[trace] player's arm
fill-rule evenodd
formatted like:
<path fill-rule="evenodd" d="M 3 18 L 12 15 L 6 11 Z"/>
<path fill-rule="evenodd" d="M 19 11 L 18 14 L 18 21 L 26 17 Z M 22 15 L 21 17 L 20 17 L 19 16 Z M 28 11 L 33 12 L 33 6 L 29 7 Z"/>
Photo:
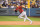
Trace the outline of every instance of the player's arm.
<path fill-rule="evenodd" d="M 17 12 L 16 8 L 15 10 L 14 8 L 13 11 Z"/>
<path fill-rule="evenodd" d="M 24 4 L 23 6 L 22 4 L 22 8 L 25 8 Z"/>
<path fill-rule="evenodd" d="M 18 10 L 18 8 L 14 9 L 15 12 L 19 11 Z"/>
<path fill-rule="evenodd" d="M 17 12 L 17 10 L 14 11 Z"/>

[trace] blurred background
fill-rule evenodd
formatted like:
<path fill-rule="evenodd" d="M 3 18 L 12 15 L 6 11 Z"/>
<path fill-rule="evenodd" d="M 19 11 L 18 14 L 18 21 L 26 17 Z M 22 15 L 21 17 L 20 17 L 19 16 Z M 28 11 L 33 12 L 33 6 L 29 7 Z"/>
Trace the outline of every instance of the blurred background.
<path fill-rule="evenodd" d="M 21 13 L 17 12 L 17 13 L 12 10 L 17 8 L 15 7 L 18 7 L 20 4 L 21 3 L 24 11 L 25 7 L 27 10 L 26 9 L 27 13 L 27 16 L 40 16 L 40 0 L 0 0 L 0 15 L 19 15 Z"/>
<path fill-rule="evenodd" d="M 22 6 L 25 6 L 29 8 L 29 7 L 32 8 L 40 8 L 40 0 L 0 0 L 0 8 L 10 8 L 8 7 L 13 8 L 14 8 L 16 4 L 17 6 L 20 5 L 21 2 Z"/>

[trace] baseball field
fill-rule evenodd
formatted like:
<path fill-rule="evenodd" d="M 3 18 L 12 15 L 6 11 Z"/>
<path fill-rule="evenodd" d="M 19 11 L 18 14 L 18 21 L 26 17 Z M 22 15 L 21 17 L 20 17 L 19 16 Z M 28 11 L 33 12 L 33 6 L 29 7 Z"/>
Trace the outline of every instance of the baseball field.
<path fill-rule="evenodd" d="M 33 21 L 33 23 L 31 25 L 30 23 L 27 19 L 25 23 L 24 20 L 25 19 L 21 19 L 17 17 L 19 16 L 0 16 L 0 27 L 40 27 L 40 17 L 27 17 Z"/>

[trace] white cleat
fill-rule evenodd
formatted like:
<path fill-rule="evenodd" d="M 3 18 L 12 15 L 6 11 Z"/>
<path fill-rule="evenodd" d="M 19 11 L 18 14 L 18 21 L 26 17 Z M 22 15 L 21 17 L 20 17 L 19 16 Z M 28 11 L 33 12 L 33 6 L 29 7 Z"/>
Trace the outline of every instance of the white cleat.
<path fill-rule="evenodd" d="M 31 23 L 29 24 L 32 24 L 32 20 Z"/>

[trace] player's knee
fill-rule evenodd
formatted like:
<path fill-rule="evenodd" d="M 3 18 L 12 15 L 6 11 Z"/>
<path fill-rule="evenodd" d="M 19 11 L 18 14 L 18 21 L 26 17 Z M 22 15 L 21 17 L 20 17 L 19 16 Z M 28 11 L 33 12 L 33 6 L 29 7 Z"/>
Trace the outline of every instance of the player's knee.
<path fill-rule="evenodd" d="M 17 17 L 20 18 L 20 16 Z"/>
<path fill-rule="evenodd" d="M 21 16 L 18 16 L 18 18 L 21 18 Z"/>

